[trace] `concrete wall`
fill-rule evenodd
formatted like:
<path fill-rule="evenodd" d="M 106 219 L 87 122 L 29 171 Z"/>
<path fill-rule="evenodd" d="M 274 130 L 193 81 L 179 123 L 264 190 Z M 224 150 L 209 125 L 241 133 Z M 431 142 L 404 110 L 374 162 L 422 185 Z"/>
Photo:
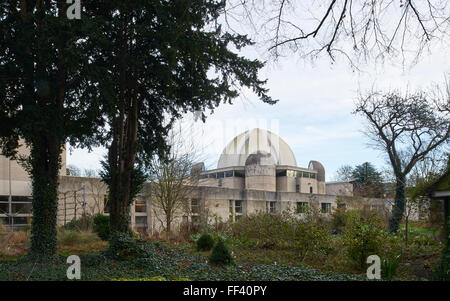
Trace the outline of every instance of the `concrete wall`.
<path fill-rule="evenodd" d="M 335 183 L 326 183 L 326 194 L 332 195 L 336 195 L 353 196 L 353 185 L 352 183 L 344 182 L 337 182 Z"/>
<path fill-rule="evenodd" d="M 11 194 L 18 196 L 31 196 L 31 182 L 28 174 L 19 162 L 15 160 L 11 160 L 4 156 L 0 155 L 0 195 L 9 195 L 10 191 L 9 189 L 10 183 L 9 179 L 11 179 Z M 64 147 L 62 154 L 62 163 L 60 171 L 60 175 L 66 175 L 66 151 Z M 18 150 L 18 155 L 25 156 L 29 156 L 29 149 L 25 146 L 23 141 L 19 141 L 21 145 Z"/>
<path fill-rule="evenodd" d="M 275 175 L 276 171 L 275 166 L 265 165 L 260 165 L 254 164 L 256 165 L 247 165 L 245 168 L 245 189 L 258 190 L 272 191 L 276 191 L 276 177 Z"/>

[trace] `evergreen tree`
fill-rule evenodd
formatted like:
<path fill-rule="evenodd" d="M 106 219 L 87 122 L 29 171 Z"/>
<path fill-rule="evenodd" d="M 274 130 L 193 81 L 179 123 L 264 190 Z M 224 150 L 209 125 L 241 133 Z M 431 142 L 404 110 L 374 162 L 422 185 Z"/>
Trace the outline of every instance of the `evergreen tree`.
<path fill-rule="evenodd" d="M 68 6 L 65 1 L 36 1 L 22 0 L 18 1 L 1 1 L 0 7 L 0 144 L 4 155 L 14 159 L 20 159 L 30 176 L 32 182 L 33 208 L 30 253 L 44 259 L 56 254 L 56 232 L 58 176 L 61 165 L 61 153 L 67 141 L 73 144 L 89 145 L 93 142 L 91 137 L 102 123 L 101 112 L 103 102 L 98 98 L 98 86 L 94 84 L 103 71 L 100 67 L 93 67 L 90 58 L 92 47 L 90 35 L 95 33 L 96 26 L 88 17 L 77 20 L 69 20 L 66 15 Z M 17 158 L 17 150 L 19 143 L 23 143 L 30 148 L 30 156 Z"/>
<path fill-rule="evenodd" d="M 383 189 L 382 178 L 381 173 L 377 171 L 375 167 L 369 162 L 366 162 L 362 164 L 355 167 L 352 172 L 352 177 L 356 184 L 355 190 L 362 195 L 368 197 L 383 197 Z"/>
<path fill-rule="evenodd" d="M 131 195 L 132 175 L 136 160 L 148 164 L 156 153 L 163 158 L 167 150 L 166 135 L 174 121 L 188 111 L 202 111 L 202 121 L 207 117 L 203 112 L 207 109 L 214 110 L 221 102 L 230 103 L 238 96 L 240 87 L 250 87 L 261 100 L 271 104 L 276 103 L 268 95 L 264 87 L 265 81 L 258 79 L 258 71 L 264 65 L 260 61 L 247 59 L 230 50 L 232 47 L 238 50 L 252 43 L 247 37 L 223 32 L 217 21 L 225 6 L 225 1 L 211 0 L 134 1 L 105 0 L 88 2 L 85 8 L 101 24 L 99 29 L 102 33 L 102 38 L 98 40 L 99 52 L 92 57 L 98 64 L 107 68 L 101 83 L 103 94 L 110 106 L 107 115 L 110 130 L 101 137 L 108 142 L 108 160 L 110 176 L 109 186 L 111 227 L 112 231 L 126 233 L 128 229 L 129 205 L 132 201 Z"/>

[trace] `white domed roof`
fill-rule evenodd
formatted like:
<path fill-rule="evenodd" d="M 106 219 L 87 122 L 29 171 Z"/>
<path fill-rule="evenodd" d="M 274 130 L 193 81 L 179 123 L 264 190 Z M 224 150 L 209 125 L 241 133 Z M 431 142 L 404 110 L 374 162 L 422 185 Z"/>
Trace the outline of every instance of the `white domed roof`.
<path fill-rule="evenodd" d="M 257 128 L 245 132 L 237 136 L 232 140 L 228 144 L 223 151 L 219 159 L 217 168 L 223 168 L 235 166 L 244 166 L 249 155 L 259 152 L 269 153 L 275 162 L 276 165 L 280 165 L 297 166 L 295 157 L 288 144 L 277 135 L 269 131 Z"/>

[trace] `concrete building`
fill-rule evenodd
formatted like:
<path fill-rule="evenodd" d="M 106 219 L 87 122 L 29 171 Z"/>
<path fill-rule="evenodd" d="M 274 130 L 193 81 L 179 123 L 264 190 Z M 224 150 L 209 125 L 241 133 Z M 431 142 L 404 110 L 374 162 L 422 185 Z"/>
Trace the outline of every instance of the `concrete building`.
<path fill-rule="evenodd" d="M 274 213 L 290 209 L 302 216 L 308 206 L 316 206 L 324 216 L 328 216 L 337 205 L 338 197 L 351 205 L 353 201 L 353 186 L 349 183 L 325 183 L 325 168 L 319 161 L 311 160 L 307 167 L 299 167 L 292 151 L 285 141 L 272 132 L 260 129 L 253 129 L 236 136 L 226 145 L 218 160 L 217 169 L 205 170 L 202 162 L 193 167 L 200 170 L 200 178 L 196 187 L 190 187 L 187 207 L 176 212 L 172 225 L 174 230 L 204 222 L 215 224 L 230 221 L 235 221 L 245 215 L 260 211 Z M 83 214 L 108 213 L 107 198 L 108 193 L 106 185 L 96 178 L 66 176 L 65 155 L 64 150 L 59 185 L 58 223 L 61 226 L 74 218 L 80 218 Z M 0 218 L 5 225 L 14 226 L 22 226 L 28 223 L 32 214 L 31 209 L 31 183 L 25 170 L 16 162 L 0 156 Z M 152 202 L 152 183 L 147 183 L 131 205 L 131 224 L 134 229 L 154 233 L 164 231 L 164 215 Z M 372 208 L 390 207 L 385 199 L 364 199 L 365 203 Z M 21 152 L 26 155 L 26 149 L 22 148 Z"/>

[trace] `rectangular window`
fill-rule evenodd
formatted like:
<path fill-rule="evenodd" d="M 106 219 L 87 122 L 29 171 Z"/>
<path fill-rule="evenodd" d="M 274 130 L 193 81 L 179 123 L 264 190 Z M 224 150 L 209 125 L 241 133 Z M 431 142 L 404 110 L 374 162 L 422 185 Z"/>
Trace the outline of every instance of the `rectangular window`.
<path fill-rule="evenodd" d="M 136 200 L 135 203 L 135 212 L 146 212 L 146 202 L 142 200 Z"/>
<path fill-rule="evenodd" d="M 324 213 L 331 213 L 331 203 L 321 203 L 321 212 Z"/>
<path fill-rule="evenodd" d="M 242 201 L 238 200 L 236 200 L 235 203 L 235 213 L 238 214 L 242 214 Z"/>
<path fill-rule="evenodd" d="M 240 200 L 229 200 L 229 217 L 231 221 L 234 221 L 240 218 L 243 214 L 242 201 Z"/>
<path fill-rule="evenodd" d="M 0 214 L 5 214 L 9 213 L 9 204 L 4 202 L 0 202 Z"/>
<path fill-rule="evenodd" d="M 297 213 L 306 213 L 307 211 L 309 206 L 308 202 L 297 202 Z"/>
<path fill-rule="evenodd" d="M 138 225 L 142 226 L 147 225 L 147 216 L 136 216 L 135 219 L 135 224 Z"/>
<path fill-rule="evenodd" d="M 234 174 L 233 170 L 229 171 L 226 171 L 225 173 L 225 177 L 233 177 L 234 175 Z"/>
<path fill-rule="evenodd" d="M 310 173 L 310 178 L 316 179 L 314 178 L 316 178 L 316 174 L 314 173 Z"/>
<path fill-rule="evenodd" d="M 218 180 L 218 187 L 222 187 L 222 180 L 224 179 L 220 178 Z"/>
<path fill-rule="evenodd" d="M 273 201 L 267 201 L 266 204 L 266 212 L 269 213 L 275 213 L 275 202 Z"/>
<path fill-rule="evenodd" d="M 243 173 L 244 172 L 234 171 L 234 176 L 237 177 L 241 177 L 241 178 L 245 177 L 245 174 Z"/>
<path fill-rule="evenodd" d="M 277 172 L 276 176 L 279 177 L 283 177 L 287 175 L 287 174 L 286 170 L 282 170 L 284 171 Z"/>
<path fill-rule="evenodd" d="M 192 199 L 191 202 L 191 212 L 194 214 L 199 214 L 200 212 L 200 200 L 198 199 Z"/>
<path fill-rule="evenodd" d="M 300 191 L 300 184 L 297 183 L 296 186 L 296 192 L 299 193 Z"/>

